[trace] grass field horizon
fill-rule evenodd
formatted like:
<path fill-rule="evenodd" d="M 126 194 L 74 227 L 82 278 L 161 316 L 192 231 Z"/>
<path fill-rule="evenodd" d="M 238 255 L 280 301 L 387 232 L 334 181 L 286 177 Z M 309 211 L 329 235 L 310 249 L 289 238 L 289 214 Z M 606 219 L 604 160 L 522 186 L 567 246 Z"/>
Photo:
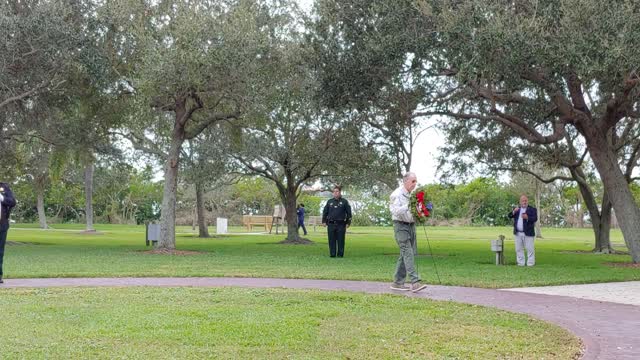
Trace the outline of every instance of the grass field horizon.
<path fill-rule="evenodd" d="M 256 235 L 239 233 L 244 229 L 231 226 L 231 233 L 201 240 L 190 227 L 178 227 L 176 237 L 177 249 L 198 252 L 188 256 L 146 254 L 144 242 L 144 226 L 95 224 L 96 234 L 83 233 L 84 224 L 53 224 L 54 230 L 36 230 L 37 224 L 13 224 L 7 240 L 21 244 L 7 247 L 5 258 L 5 277 L 10 278 L 49 277 L 163 277 L 167 276 L 188 277 L 202 276 L 223 277 L 258 277 L 390 281 L 398 253 L 391 227 L 351 227 L 347 235 L 345 259 L 328 258 L 325 230 L 321 227 L 315 232 L 309 227 L 309 238 L 314 241 L 313 245 L 286 245 L 278 244 L 285 236 L 281 234 Z M 423 281 L 433 284 L 438 282 L 433 263 L 435 259 L 441 284 L 491 288 L 552 285 L 640 280 L 640 268 L 612 267 L 609 263 L 630 263 L 630 255 L 618 254 L 606 255 L 589 253 L 593 246 L 593 234 L 591 229 L 543 229 L 544 239 L 536 239 L 537 266 L 529 268 L 513 267 L 515 256 L 512 237 L 508 227 L 426 227 L 433 258 L 430 253 L 423 229 L 418 227 L 419 255 L 416 260 Z M 496 266 L 489 242 L 501 234 L 505 235 L 507 266 Z M 626 250 L 619 230 L 613 229 L 611 238 L 617 250 Z M 215 228 L 210 228 L 210 233 L 215 234 Z"/>

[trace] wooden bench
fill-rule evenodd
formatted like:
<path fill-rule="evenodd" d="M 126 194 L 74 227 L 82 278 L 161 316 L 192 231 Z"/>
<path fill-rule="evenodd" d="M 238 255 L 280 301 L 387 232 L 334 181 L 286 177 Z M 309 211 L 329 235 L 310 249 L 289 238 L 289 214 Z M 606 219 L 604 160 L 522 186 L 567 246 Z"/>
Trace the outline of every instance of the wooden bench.
<path fill-rule="evenodd" d="M 316 226 L 318 226 L 322 225 L 322 216 L 309 216 L 306 225 L 312 225 L 313 227 L 314 233 L 316 230 Z"/>
<path fill-rule="evenodd" d="M 273 217 L 270 215 L 243 215 L 242 221 L 244 225 L 248 231 L 252 231 L 252 228 L 254 225 L 264 227 L 265 233 L 271 230 L 272 223 Z"/>

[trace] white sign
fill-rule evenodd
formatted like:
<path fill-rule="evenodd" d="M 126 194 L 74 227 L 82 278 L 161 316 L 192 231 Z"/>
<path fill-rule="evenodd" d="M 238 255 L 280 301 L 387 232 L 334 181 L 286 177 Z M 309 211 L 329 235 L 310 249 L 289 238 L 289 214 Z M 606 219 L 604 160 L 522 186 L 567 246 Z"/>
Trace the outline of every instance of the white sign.
<path fill-rule="evenodd" d="M 228 219 L 226 218 L 217 218 L 216 229 L 216 233 L 219 234 L 225 234 L 227 233 L 227 229 Z"/>

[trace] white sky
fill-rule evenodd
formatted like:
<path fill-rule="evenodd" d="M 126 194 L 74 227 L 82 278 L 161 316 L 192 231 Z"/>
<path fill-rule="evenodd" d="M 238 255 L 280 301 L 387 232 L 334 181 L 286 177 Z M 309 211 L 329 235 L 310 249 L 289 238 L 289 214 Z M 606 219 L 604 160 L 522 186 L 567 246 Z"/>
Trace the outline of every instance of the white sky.
<path fill-rule="evenodd" d="M 437 163 L 436 158 L 439 154 L 438 148 L 443 145 L 443 136 L 431 127 L 419 136 L 414 147 L 411 171 L 416 172 L 419 184 L 427 184 L 436 182 L 436 171 Z"/>

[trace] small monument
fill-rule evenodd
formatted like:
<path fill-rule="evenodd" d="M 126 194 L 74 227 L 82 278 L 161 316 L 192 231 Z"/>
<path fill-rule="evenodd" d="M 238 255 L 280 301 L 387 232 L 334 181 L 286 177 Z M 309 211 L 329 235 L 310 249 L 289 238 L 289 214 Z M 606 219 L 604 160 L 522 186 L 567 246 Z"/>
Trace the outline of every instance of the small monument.
<path fill-rule="evenodd" d="M 284 220 L 286 216 L 286 210 L 284 206 L 282 205 L 275 205 L 273 214 L 272 219 L 272 226 L 269 232 L 270 234 L 274 223 L 276 224 L 276 234 L 278 234 L 278 226 L 282 224 L 284 229 Z M 284 230 L 283 228 L 283 232 L 284 234 Z"/>
<path fill-rule="evenodd" d="M 228 230 L 228 219 L 226 218 L 217 218 L 216 225 L 216 234 L 227 234 Z"/>

